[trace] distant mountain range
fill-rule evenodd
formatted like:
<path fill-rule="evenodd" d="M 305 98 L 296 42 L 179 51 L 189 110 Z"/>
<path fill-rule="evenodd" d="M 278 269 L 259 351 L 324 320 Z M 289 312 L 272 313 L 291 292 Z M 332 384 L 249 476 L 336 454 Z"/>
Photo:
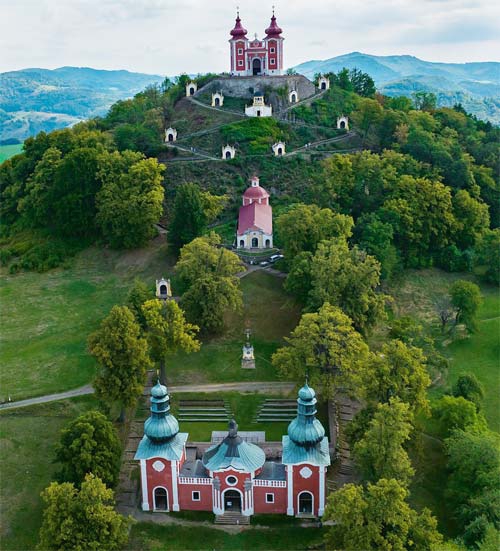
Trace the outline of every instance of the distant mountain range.
<path fill-rule="evenodd" d="M 131 97 L 148 85 L 162 82 L 165 77 L 119 70 L 111 71 L 72 67 L 63 67 L 55 70 L 39 69 L 26 69 L 0 74 L 0 144 L 20 142 L 42 130 L 47 131 L 68 126 L 85 119 L 104 114 L 115 101 Z M 451 106 L 459 102 L 470 112 L 483 119 L 500 125 L 500 62 L 485 62 L 458 64 L 426 62 L 412 56 L 375 56 L 355 52 L 321 61 L 309 61 L 294 67 L 298 72 L 312 78 L 315 73 L 336 72 L 344 68 L 357 68 L 371 75 L 380 91 L 389 96 L 408 95 L 420 90 L 435 92 L 440 106 Z"/>
<path fill-rule="evenodd" d="M 131 72 L 123 70 L 110 71 L 87 68 L 64 67 L 54 70 L 40 69 L 36 68 L 10 72 L 0 73 L 0 143 L 20 141 L 43 130 L 47 131 L 68 126 L 85 119 L 104 114 L 113 103 L 121 99 L 129 98 L 150 84 L 162 82 L 165 77 Z"/>
<path fill-rule="evenodd" d="M 308 61 L 295 67 L 298 72 L 310 78 L 317 73 L 337 72 L 345 67 L 349 69 L 357 68 L 369 74 L 374 80 L 379 91 L 388 96 L 409 95 L 417 91 L 427 91 L 436 93 L 439 106 L 452 106 L 460 101 L 466 110 L 485 120 L 500 124 L 500 62 L 478 62 L 461 64 L 428 62 L 409 55 L 395 56 L 376 56 L 354 52 L 325 60 Z"/>

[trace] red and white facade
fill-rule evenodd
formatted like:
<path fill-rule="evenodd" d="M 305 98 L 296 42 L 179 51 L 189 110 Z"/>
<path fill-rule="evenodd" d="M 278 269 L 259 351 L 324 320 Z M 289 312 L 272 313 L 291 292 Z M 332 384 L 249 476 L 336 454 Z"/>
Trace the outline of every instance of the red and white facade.
<path fill-rule="evenodd" d="M 260 185 L 258 177 L 254 175 L 251 179 L 251 185 L 243 194 L 242 206 L 240 207 L 239 214 L 237 232 L 237 249 L 265 249 L 273 247 L 272 208 L 269 203 L 269 193 Z"/>
<path fill-rule="evenodd" d="M 235 27 L 230 31 L 231 39 L 229 39 L 231 67 L 230 72 L 232 76 L 280 75 L 283 73 L 283 43 L 284 39 L 281 35 L 282 29 L 277 25 L 276 18 L 273 11 L 270 26 L 265 30 L 266 36 L 262 39 L 258 39 L 256 34 L 254 39 L 250 40 L 246 36 L 247 30 L 243 28 L 238 12 Z"/>
<path fill-rule="evenodd" d="M 240 436 L 235 421 L 230 422 L 228 434 L 223 440 L 207 449 L 200 459 L 186 459 L 186 433 L 177 433 L 166 441 L 150 442 L 146 434 L 140 444 L 135 458 L 139 460 L 141 475 L 142 509 L 146 511 L 163 512 L 184 510 L 201 511 L 211 511 L 217 516 L 229 511 L 248 516 L 255 514 L 280 514 L 294 516 L 319 517 L 324 513 L 326 494 L 326 470 L 330 462 L 328 440 L 319 421 L 314 418 L 314 430 L 319 425 L 321 439 L 304 446 L 292 440 L 299 424 L 309 423 L 307 430 L 300 428 L 298 434 L 311 434 L 309 421 L 301 418 L 301 396 L 299 392 L 299 406 L 297 418 L 289 425 L 288 436 L 283 437 L 283 461 L 267 461 L 263 448 L 246 440 L 252 438 L 252 433 L 241 433 L 248 436 Z"/>

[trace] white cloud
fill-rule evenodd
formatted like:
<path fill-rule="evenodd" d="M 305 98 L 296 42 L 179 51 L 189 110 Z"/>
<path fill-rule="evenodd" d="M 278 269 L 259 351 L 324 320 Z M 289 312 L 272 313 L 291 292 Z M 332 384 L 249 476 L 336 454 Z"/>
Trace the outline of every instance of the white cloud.
<path fill-rule="evenodd" d="M 50 68 L 66 65 L 119 68 L 152 73 L 173 75 L 182 72 L 227 71 L 229 31 L 234 24 L 235 8 L 226 2 L 199 0 L 0 0 L 0 71 L 39 66 Z M 283 0 L 277 3 L 276 13 L 285 37 L 285 62 L 288 67 L 310 59 L 324 59 L 356 50 L 379 55 L 409 54 L 435 61 L 465 61 L 498 60 L 500 49 L 500 4 L 490 0 L 380 0 L 373 2 L 362 0 Z M 261 36 L 269 23 L 272 0 L 240 0 L 240 14 L 250 37 L 255 31 Z"/>

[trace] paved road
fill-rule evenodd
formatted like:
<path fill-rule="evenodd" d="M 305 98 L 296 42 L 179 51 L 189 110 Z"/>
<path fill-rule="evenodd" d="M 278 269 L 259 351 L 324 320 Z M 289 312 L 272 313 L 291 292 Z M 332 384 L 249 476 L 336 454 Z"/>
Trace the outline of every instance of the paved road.
<path fill-rule="evenodd" d="M 263 393 L 272 392 L 291 392 L 294 388 L 296 384 L 285 382 L 235 382 L 233 383 L 223 383 L 184 385 L 169 385 L 170 392 L 205 392 L 209 393 L 235 391 L 242 391 Z M 40 404 L 86 395 L 93 394 L 94 390 L 90 384 L 65 392 L 47 395 L 8 403 L 0 404 L 0 410 L 10 409 Z"/>

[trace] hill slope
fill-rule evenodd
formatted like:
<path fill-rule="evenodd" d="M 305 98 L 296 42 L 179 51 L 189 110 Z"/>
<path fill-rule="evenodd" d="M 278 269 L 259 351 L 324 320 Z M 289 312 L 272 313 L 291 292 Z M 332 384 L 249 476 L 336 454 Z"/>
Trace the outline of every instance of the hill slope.
<path fill-rule="evenodd" d="M 161 82 L 164 77 L 130 72 L 124 70 L 112 71 L 99 70 L 88 68 L 64 67 L 52 70 L 34 68 L 0 74 L 0 142 L 8 140 L 22 140 L 43 130 L 48 131 L 68 126 L 93 116 L 103 115 L 114 102 L 131 97 L 149 84 Z"/>
<path fill-rule="evenodd" d="M 315 73 L 339 72 L 344 66 L 350 69 L 357 68 L 369 74 L 374 79 L 378 89 L 383 93 L 390 96 L 406 95 L 410 97 L 413 92 L 423 90 L 433 92 L 437 95 L 439 106 L 451 106 L 460 101 L 466 110 L 483 119 L 489 120 L 496 124 L 500 124 L 500 62 L 480 62 L 459 64 L 427 62 L 410 55 L 394 56 L 376 56 L 355 52 L 325 60 L 314 60 L 303 63 L 295 67 L 298 72 L 311 78 Z"/>

